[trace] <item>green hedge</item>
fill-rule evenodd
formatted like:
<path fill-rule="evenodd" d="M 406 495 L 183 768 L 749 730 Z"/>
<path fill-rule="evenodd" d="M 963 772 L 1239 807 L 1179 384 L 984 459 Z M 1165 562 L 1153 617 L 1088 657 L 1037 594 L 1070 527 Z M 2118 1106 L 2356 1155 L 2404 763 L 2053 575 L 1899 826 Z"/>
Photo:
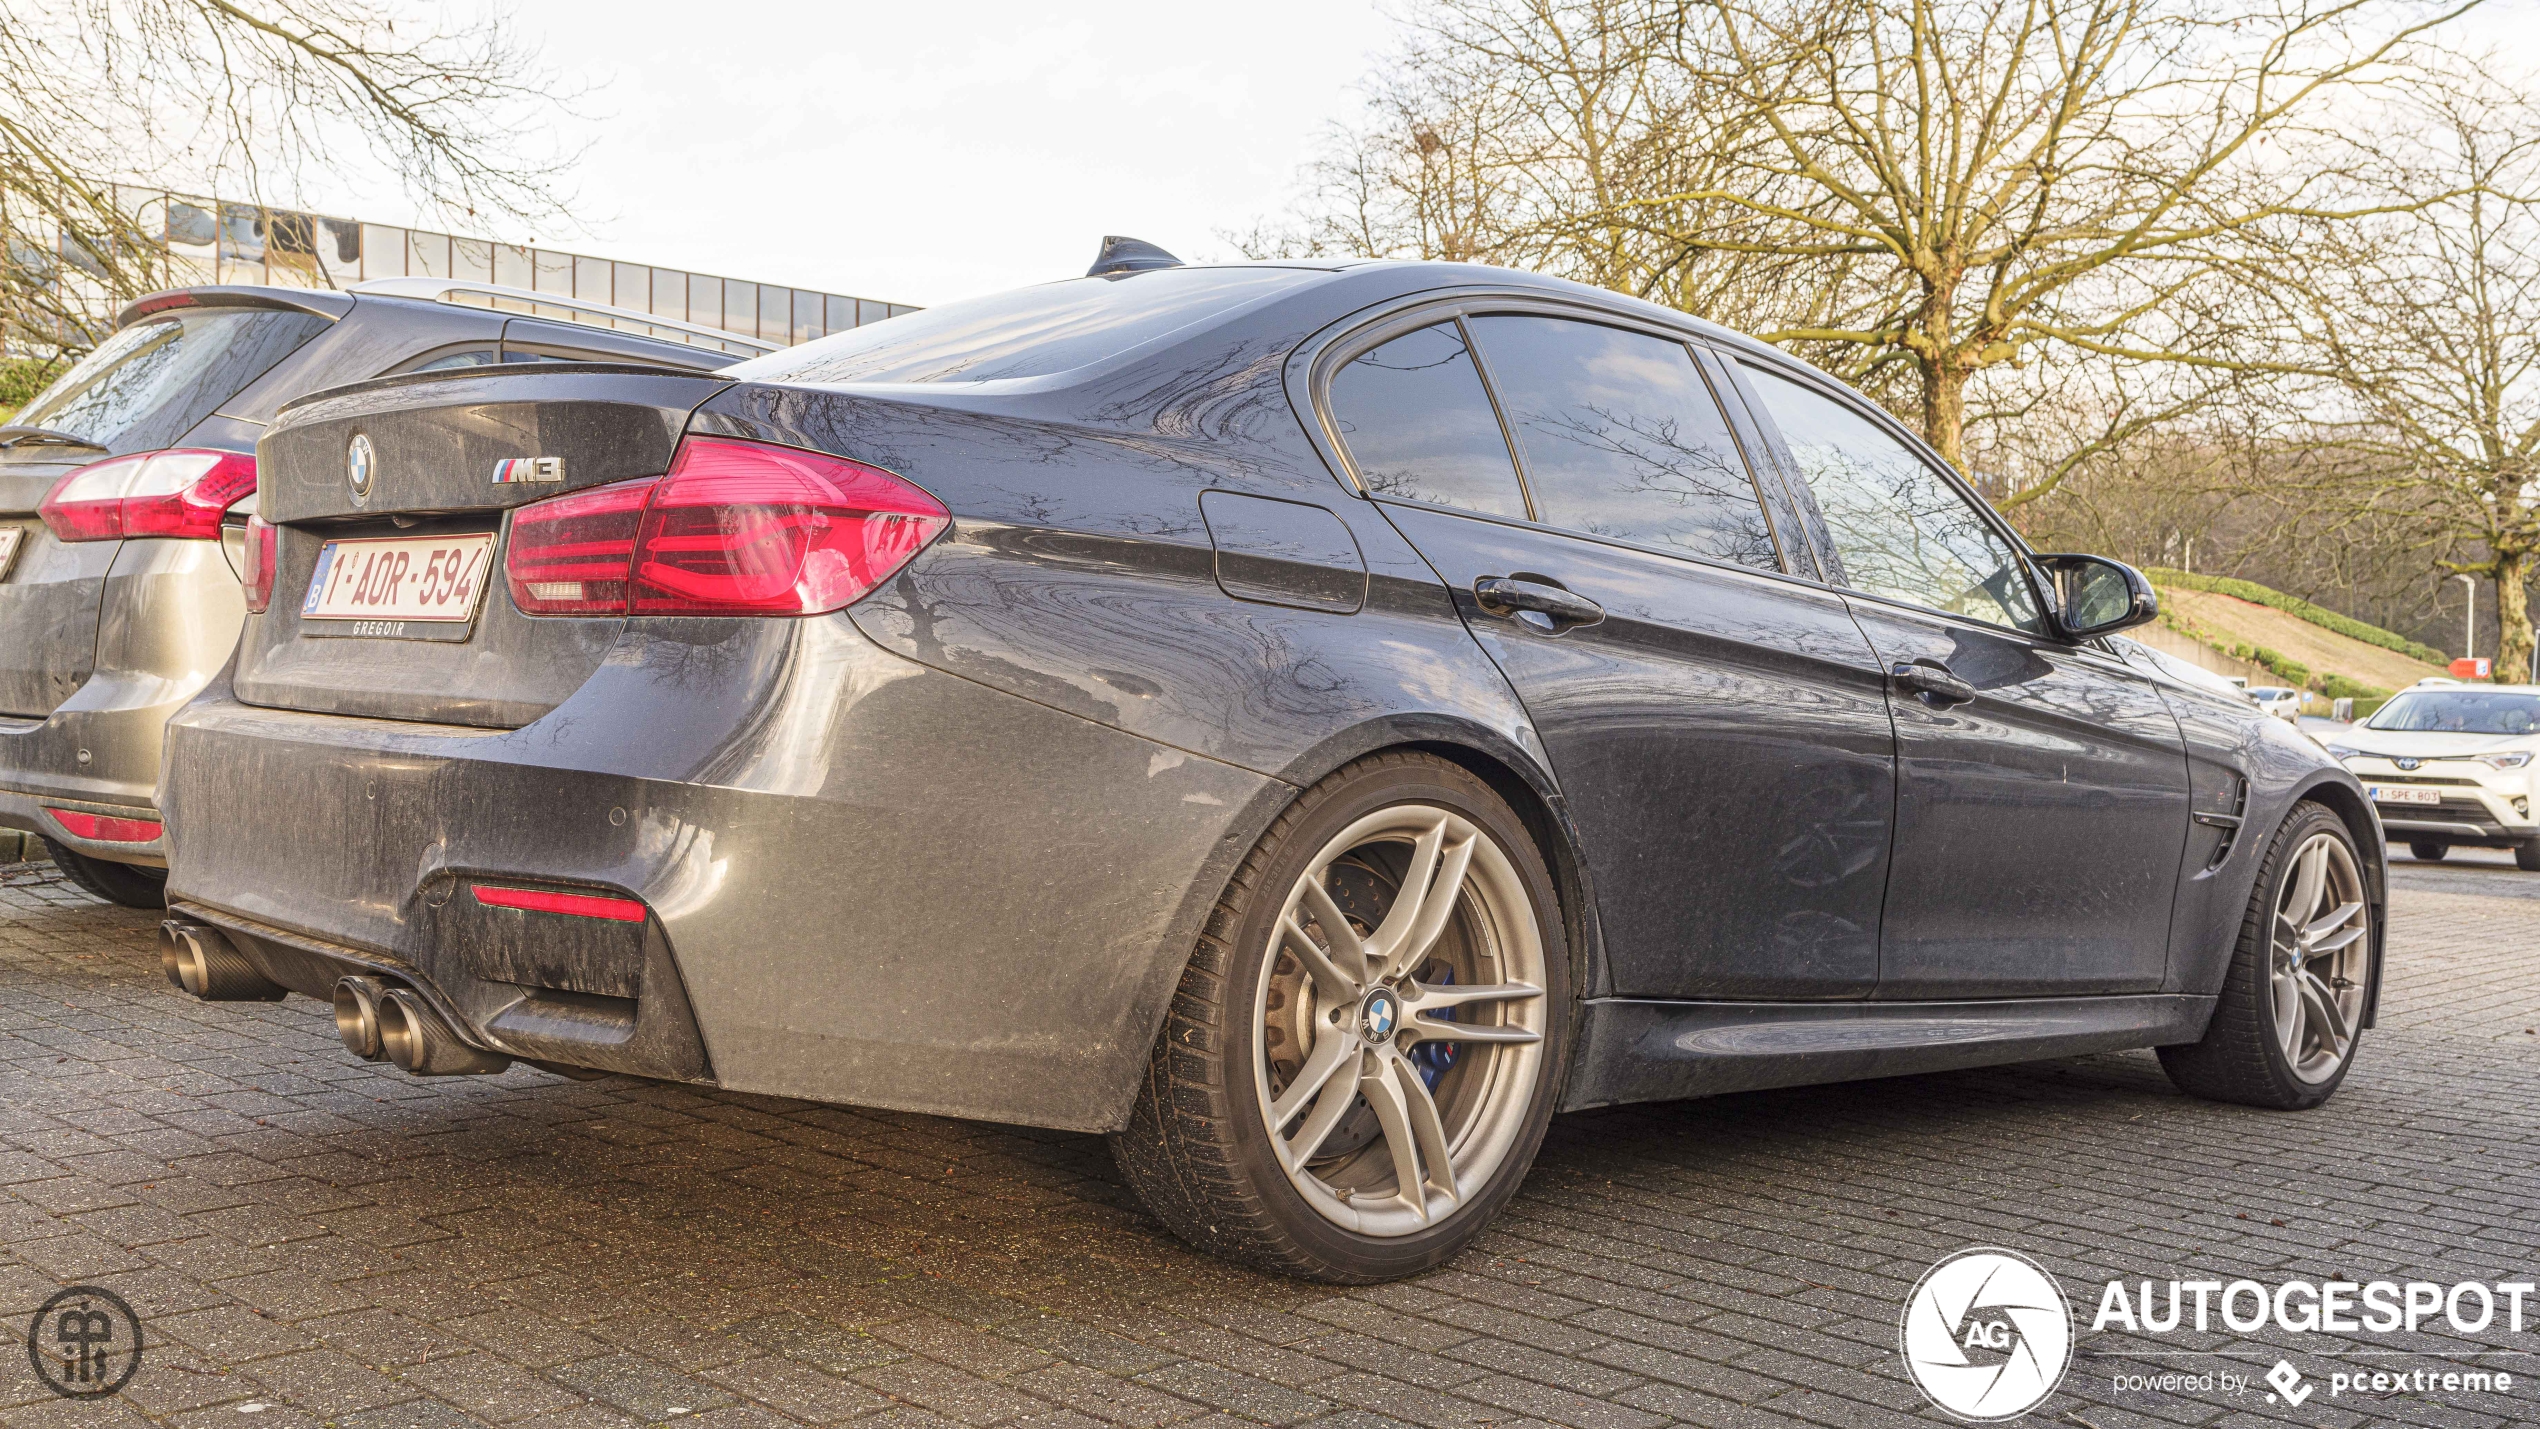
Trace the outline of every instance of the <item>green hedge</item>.
<path fill-rule="evenodd" d="M 19 358 L 0 361 L 0 409 L 12 413 L 36 396 L 61 370 L 60 360 Z"/>
<path fill-rule="evenodd" d="M 2223 594 L 2283 611 L 2333 632 L 2440 667 L 2448 664 L 2449 657 L 2441 651 L 2388 631 L 2261 585 L 2240 579 L 2203 576 L 2155 567 L 2145 573 L 2158 585 L 2171 585 L 2199 591 Z"/>

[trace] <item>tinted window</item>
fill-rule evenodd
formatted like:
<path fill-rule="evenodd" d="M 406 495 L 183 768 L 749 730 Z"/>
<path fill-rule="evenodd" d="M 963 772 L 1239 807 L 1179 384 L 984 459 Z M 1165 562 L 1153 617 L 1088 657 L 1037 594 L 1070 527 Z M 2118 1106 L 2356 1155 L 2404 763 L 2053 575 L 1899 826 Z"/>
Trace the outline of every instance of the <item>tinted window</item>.
<path fill-rule="evenodd" d="M 229 308 L 191 310 L 123 327 L 31 401 L 11 422 L 68 432 L 117 453 L 166 447 L 284 357 L 329 325 L 326 319 L 300 312 Z"/>
<path fill-rule="evenodd" d="M 1823 513 L 1848 585 L 1865 592 L 2030 631 L 2040 630 L 2038 612 L 2019 556 L 1931 466 L 1868 419 L 1825 395 L 1762 369 L 1755 369 L 1755 390 L 1789 445 Z"/>
<path fill-rule="evenodd" d="M 726 369 L 736 379 L 814 383 L 975 381 L 1045 376 L 1086 366 L 1168 334 L 1229 314 L 1240 307 L 1328 276 L 1298 268 L 1166 268 L 1119 277 L 1067 280 L 907 313 L 886 323 L 861 327 Z"/>
<path fill-rule="evenodd" d="M 2522 736 L 2540 730 L 2540 696 L 2516 693 L 2473 691 L 2414 690 L 2398 694 L 2366 723 L 2373 730 L 2420 732 L 2450 732 L 2487 735 Z"/>
<path fill-rule="evenodd" d="M 1521 453 L 1538 520 L 1596 535 L 1670 548 L 1702 557 L 1778 569 L 1772 536 L 1742 456 L 1689 351 L 1681 343 L 1592 323 L 1531 316 L 1485 316 L 1471 324 Z"/>
<path fill-rule="evenodd" d="M 1334 376 L 1329 393 L 1329 408 L 1369 492 L 1523 519 L 1527 513 L 1507 444 L 1478 372 L 1456 326 L 1449 321 L 1393 339 L 1351 361 Z"/>

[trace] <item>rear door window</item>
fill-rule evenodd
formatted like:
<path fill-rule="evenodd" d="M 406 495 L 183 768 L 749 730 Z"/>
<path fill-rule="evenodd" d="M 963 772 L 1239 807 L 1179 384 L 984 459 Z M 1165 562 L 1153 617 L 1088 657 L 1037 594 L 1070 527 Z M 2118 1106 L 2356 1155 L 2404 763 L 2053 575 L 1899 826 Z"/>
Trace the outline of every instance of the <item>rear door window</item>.
<path fill-rule="evenodd" d="M 2019 554 L 1983 520 L 1963 496 L 1913 450 L 1843 403 L 1766 369 L 1752 368 L 1754 389 L 1799 465 L 1832 536 L 1847 586 L 1867 593 L 2033 633 L 2042 633 L 2042 621 Z"/>
<path fill-rule="evenodd" d="M 1345 364 L 1331 381 L 1327 400 L 1338 431 L 1368 492 L 1522 520 L 1529 514 L 1500 422 L 1457 325 L 1449 320 L 1390 340 Z"/>
<path fill-rule="evenodd" d="M 1780 569 L 1772 532 L 1742 454 L 1688 349 L 1681 342 L 1595 323 L 1532 315 L 1495 315 L 1469 321 L 1522 456 L 1526 483 L 1539 521 L 1590 534 L 1768 570 Z"/>
<path fill-rule="evenodd" d="M 244 308 L 187 309 L 123 327 L 51 385 L 11 419 L 13 424 L 65 432 L 116 454 L 168 447 L 274 365 L 330 325 L 326 318 L 303 312 Z"/>

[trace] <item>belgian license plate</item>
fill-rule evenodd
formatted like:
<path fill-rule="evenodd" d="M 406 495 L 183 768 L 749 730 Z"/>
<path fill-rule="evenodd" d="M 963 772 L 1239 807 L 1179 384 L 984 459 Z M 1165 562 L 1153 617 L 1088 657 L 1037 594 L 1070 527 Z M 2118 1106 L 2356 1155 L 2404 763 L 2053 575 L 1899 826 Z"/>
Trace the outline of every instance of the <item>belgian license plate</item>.
<path fill-rule="evenodd" d="M 2442 797 L 2439 790 L 2428 788 L 2368 785 L 2368 794 L 2375 802 L 2411 805 L 2439 805 Z"/>
<path fill-rule="evenodd" d="M 464 640 L 481 599 L 495 538 L 490 532 L 427 537 L 403 537 L 330 541 L 320 551 L 301 613 L 303 634 L 315 635 Z"/>
<path fill-rule="evenodd" d="M 11 527 L 0 529 L 0 579 L 5 579 L 9 572 L 25 532 L 22 528 Z"/>

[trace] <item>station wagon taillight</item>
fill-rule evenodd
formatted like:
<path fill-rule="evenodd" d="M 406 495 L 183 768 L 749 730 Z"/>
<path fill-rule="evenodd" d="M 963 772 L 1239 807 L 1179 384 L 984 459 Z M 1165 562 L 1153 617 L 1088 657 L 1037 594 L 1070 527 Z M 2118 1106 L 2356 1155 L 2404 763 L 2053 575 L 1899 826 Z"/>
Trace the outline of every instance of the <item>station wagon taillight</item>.
<path fill-rule="evenodd" d="M 506 583 L 524 613 L 563 615 L 810 615 L 843 609 L 890 578 L 949 525 L 949 513 L 934 497 L 891 473 L 846 459 L 780 445 L 698 436 L 681 442 L 667 475 L 616 483 L 530 504 L 515 511 L 505 556 Z"/>
<path fill-rule="evenodd" d="M 251 454 L 218 450 L 173 449 L 115 457 L 80 467 L 56 481 L 37 511 L 59 541 L 70 542 L 123 539 L 127 537 L 218 538 L 224 510 L 256 489 L 256 461 Z"/>

